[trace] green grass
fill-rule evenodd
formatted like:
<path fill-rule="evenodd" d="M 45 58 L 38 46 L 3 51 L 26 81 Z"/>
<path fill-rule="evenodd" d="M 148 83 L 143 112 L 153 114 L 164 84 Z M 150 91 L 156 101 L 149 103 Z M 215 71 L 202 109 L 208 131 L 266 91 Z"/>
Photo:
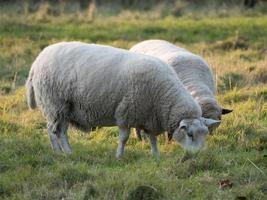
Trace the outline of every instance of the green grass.
<path fill-rule="evenodd" d="M 267 199 L 267 76 L 266 40 L 267 30 L 267 21 L 264 16 L 252 17 L 203 18 L 196 20 L 189 18 L 179 18 L 169 17 L 154 20 L 144 19 L 125 19 L 120 16 L 107 18 L 101 17 L 90 23 L 70 16 L 54 17 L 48 16 L 44 19 L 36 20 L 31 16 L 14 16 L 8 17 L 0 15 L 0 22 L 0 175 L 0 199 L 109 199 L 137 199 L 136 188 L 154 199 L 221 199 Z M 115 152 L 118 140 L 118 131 L 116 127 L 100 129 L 89 134 L 85 134 L 73 129 L 69 130 L 70 142 L 75 152 L 70 156 L 53 154 L 47 136 L 45 120 L 39 111 L 29 111 L 26 105 L 24 83 L 33 60 L 44 47 L 55 42 L 66 40 L 77 40 L 111 45 L 124 48 L 128 48 L 137 42 L 151 38 L 158 38 L 165 39 L 187 48 L 203 56 L 210 64 L 214 72 L 219 92 L 218 101 L 227 108 L 233 108 L 234 112 L 224 117 L 221 126 L 209 137 L 206 148 L 195 156 L 189 155 L 185 156 L 180 146 L 174 143 L 166 145 L 163 136 L 160 137 L 159 145 L 161 156 L 159 163 L 151 157 L 149 144 L 143 144 L 131 137 L 128 141 L 124 158 L 120 160 L 115 160 Z M 232 183 L 232 187 L 219 188 L 221 180 L 228 180 Z M 138 186 L 151 186 L 150 190 Z"/>
<path fill-rule="evenodd" d="M 69 134 L 71 143 L 75 154 L 68 156 L 54 154 L 51 150 L 46 133 L 45 122 L 40 113 L 29 111 L 25 105 L 24 94 L 24 89 L 20 89 L 12 95 L 5 95 L 0 98 L 1 117 L 0 124 L 0 196 L 5 199 L 58 199 L 63 197 L 67 199 L 82 199 L 86 196 L 92 199 L 125 199 L 133 189 L 141 185 L 151 186 L 156 189 L 161 199 L 234 199 L 238 196 L 245 196 L 249 199 L 262 199 L 266 197 L 267 165 L 266 154 L 267 142 L 266 131 L 267 109 L 266 96 L 267 86 L 241 91 L 232 91 L 218 97 L 221 103 L 234 109 L 234 113 L 224 118 L 221 126 L 208 140 L 207 148 L 195 156 L 189 156 L 186 160 L 182 160 L 184 154 L 181 148 L 174 143 L 165 146 L 163 137 L 160 138 L 161 161 L 157 163 L 150 154 L 150 148 L 148 144 L 143 145 L 134 138 L 130 138 L 126 148 L 126 154 L 122 160 L 115 160 L 115 152 L 118 136 L 116 127 L 112 128 L 100 129 L 90 134 L 84 134 L 72 129 Z M 233 184 L 232 188 L 219 189 L 219 182 L 224 179 L 229 179 Z"/>

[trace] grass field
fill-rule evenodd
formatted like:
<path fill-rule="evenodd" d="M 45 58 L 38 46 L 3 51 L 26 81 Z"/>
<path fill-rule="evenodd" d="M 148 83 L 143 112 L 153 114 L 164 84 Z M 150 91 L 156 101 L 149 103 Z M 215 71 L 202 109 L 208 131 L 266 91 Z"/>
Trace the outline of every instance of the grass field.
<path fill-rule="evenodd" d="M 127 18 L 122 16 L 100 17 L 91 22 L 68 16 L 58 17 L 49 16 L 39 19 L 34 16 L 4 15 L 0 16 L 0 199 L 101 199 L 141 199 L 138 195 L 137 188 L 150 199 L 267 199 L 267 55 L 267 18 L 263 15 L 253 17 L 245 16 L 205 18 L 198 19 L 169 17 L 154 19 Z M 129 49 L 134 43 L 151 38 L 166 39 L 203 56 L 209 63 L 214 71 L 218 92 L 218 101 L 225 107 L 234 109 L 234 112 L 224 117 L 221 126 L 208 138 L 207 147 L 198 154 L 184 157 L 184 153 L 180 146 L 174 143 L 165 144 L 164 138 L 160 137 L 159 147 L 161 152 L 161 158 L 158 163 L 151 155 L 149 143 L 143 144 L 132 137 L 128 141 L 124 158 L 120 160 L 114 159 L 118 140 L 118 131 L 116 127 L 99 129 L 87 135 L 71 128 L 69 135 L 74 152 L 71 156 L 54 154 L 51 150 L 46 131 L 46 123 L 39 111 L 29 111 L 26 104 L 24 84 L 32 61 L 44 47 L 55 42 L 76 40 L 110 45 Z M 147 188 L 138 186 L 151 186 Z"/>

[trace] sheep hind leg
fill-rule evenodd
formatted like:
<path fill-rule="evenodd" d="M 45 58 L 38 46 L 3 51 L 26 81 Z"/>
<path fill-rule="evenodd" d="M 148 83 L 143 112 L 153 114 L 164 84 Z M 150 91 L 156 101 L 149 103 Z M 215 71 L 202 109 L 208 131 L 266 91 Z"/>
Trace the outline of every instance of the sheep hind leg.
<path fill-rule="evenodd" d="M 141 130 L 142 129 L 134 128 L 134 137 L 140 139 L 138 140 L 142 141 Z"/>
<path fill-rule="evenodd" d="M 58 138 L 54 131 L 54 125 L 52 123 L 48 122 L 47 126 L 48 130 L 48 133 L 52 149 L 57 153 L 61 153 L 62 151 L 61 147 L 58 142 Z"/>
<path fill-rule="evenodd" d="M 68 154 L 72 153 L 72 151 L 68 141 L 67 133 L 68 127 L 68 123 L 66 122 L 60 122 L 62 123 L 57 122 L 55 123 L 50 123 L 49 127 L 50 131 L 49 130 L 49 135 L 53 150 L 57 152 L 63 151 L 63 152 Z"/>
<path fill-rule="evenodd" d="M 126 143 L 128 140 L 130 133 L 130 129 L 128 128 L 120 128 L 119 139 L 119 143 L 116 154 L 116 158 L 119 158 L 117 159 L 121 158 L 124 152 L 124 148 Z"/>
<path fill-rule="evenodd" d="M 64 153 L 69 154 L 73 153 L 72 152 L 72 150 L 69 143 L 67 133 L 68 127 L 68 123 L 66 122 L 61 123 L 58 127 L 57 130 L 59 134 L 57 134 L 58 138 L 59 144 L 61 147 Z"/>

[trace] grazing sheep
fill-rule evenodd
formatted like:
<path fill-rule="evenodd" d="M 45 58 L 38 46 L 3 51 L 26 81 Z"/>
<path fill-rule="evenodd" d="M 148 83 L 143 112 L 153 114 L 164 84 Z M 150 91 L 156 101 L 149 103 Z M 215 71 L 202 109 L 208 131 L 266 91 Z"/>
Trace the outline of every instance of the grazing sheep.
<path fill-rule="evenodd" d="M 133 46 L 130 51 L 144 54 L 152 56 L 159 58 L 166 63 L 172 66 L 176 72 L 179 78 L 185 87 L 201 107 L 202 111 L 203 117 L 220 120 L 222 115 L 232 112 L 232 110 L 225 109 L 218 105 L 215 96 L 215 85 L 212 74 L 211 70 L 208 65 L 203 58 L 192 53 L 186 50 L 187 49 L 180 48 L 166 41 L 162 40 L 148 40 L 139 43 Z"/>
<path fill-rule="evenodd" d="M 97 126 L 112 126 L 117 125 L 119 129 L 119 144 L 117 150 L 116 157 L 121 157 L 124 151 L 124 147 L 128 139 L 131 127 L 143 129 L 149 134 L 153 155 L 158 155 L 156 136 L 164 131 L 170 132 L 185 148 L 197 150 L 203 146 L 209 127 L 218 125 L 220 121 L 203 118 L 200 107 L 182 85 L 173 69 L 157 58 L 106 46 L 76 42 L 62 42 L 47 47 L 41 52 L 32 65 L 26 85 L 28 102 L 30 108 L 40 107 L 48 122 L 48 132 L 52 146 L 55 151 L 72 152 L 67 136 L 68 125 L 71 124 L 83 131 L 88 131 Z"/>

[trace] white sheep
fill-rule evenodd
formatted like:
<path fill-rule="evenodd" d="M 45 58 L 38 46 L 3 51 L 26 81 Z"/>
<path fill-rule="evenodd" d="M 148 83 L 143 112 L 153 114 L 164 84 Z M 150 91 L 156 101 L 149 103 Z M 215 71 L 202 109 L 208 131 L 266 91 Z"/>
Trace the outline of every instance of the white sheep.
<path fill-rule="evenodd" d="M 68 125 L 71 124 L 83 131 L 88 131 L 97 126 L 112 126 L 117 125 L 119 129 L 119 144 L 117 150 L 116 157 L 121 157 L 124 151 L 124 147 L 128 139 L 131 127 L 143 129 L 149 134 L 153 155 L 158 155 L 156 136 L 164 131 L 168 131 L 187 149 L 198 149 L 203 146 L 209 126 L 218 125 L 220 121 L 202 118 L 200 107 L 182 85 L 173 69 L 162 61 L 153 57 L 135 53 L 124 50 L 106 46 L 76 42 L 62 42 L 47 47 L 41 52 L 32 65 L 26 85 L 28 104 L 30 108 L 40 107 L 48 122 L 48 132 L 52 146 L 55 151 L 72 152 L 67 136 Z"/>
<path fill-rule="evenodd" d="M 226 109 L 219 106 L 216 100 L 215 95 L 216 91 L 213 77 L 212 72 L 207 63 L 204 59 L 199 56 L 192 53 L 185 49 L 176 46 L 166 41 L 162 40 L 147 40 L 134 45 L 130 50 L 130 51 L 144 54 L 156 57 L 160 59 L 166 63 L 172 66 L 176 72 L 179 78 L 185 87 L 198 103 L 201 106 L 203 117 L 220 120 L 222 115 L 232 112 L 232 110 Z"/>

